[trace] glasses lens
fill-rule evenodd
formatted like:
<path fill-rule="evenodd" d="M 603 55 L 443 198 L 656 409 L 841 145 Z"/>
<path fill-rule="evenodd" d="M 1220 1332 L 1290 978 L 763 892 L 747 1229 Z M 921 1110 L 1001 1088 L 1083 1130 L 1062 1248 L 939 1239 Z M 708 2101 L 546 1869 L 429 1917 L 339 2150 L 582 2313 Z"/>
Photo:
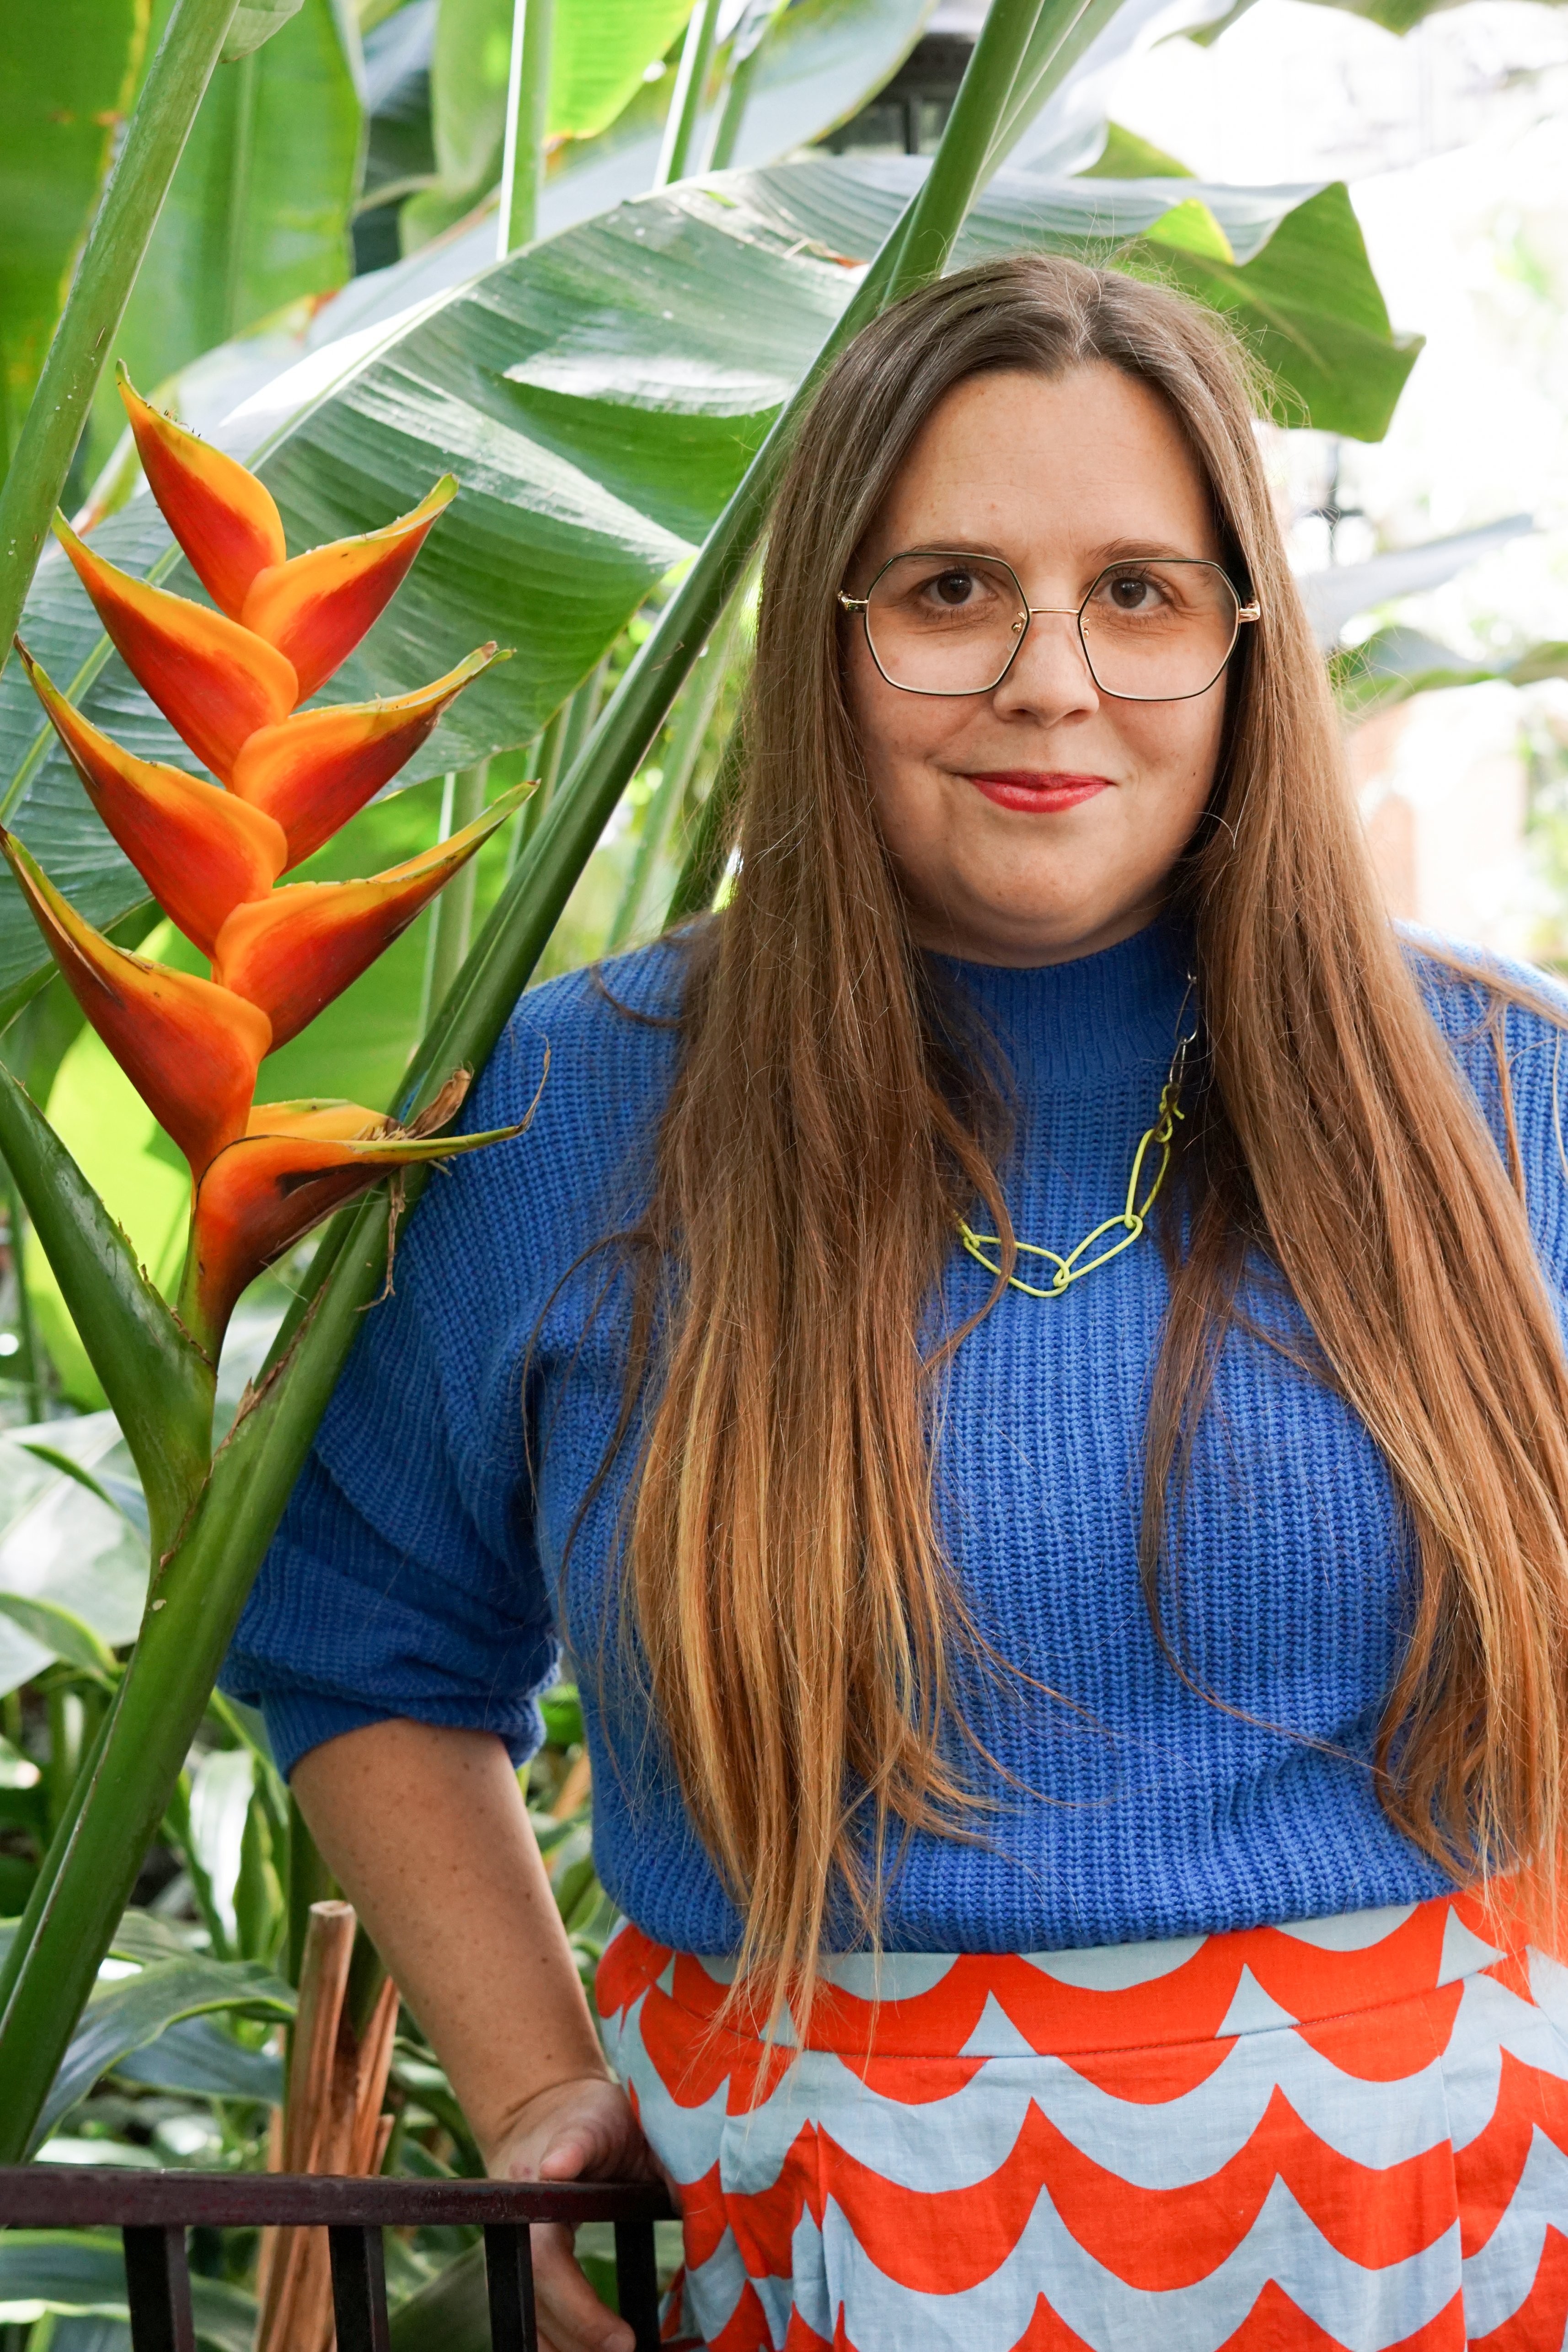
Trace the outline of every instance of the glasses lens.
<path fill-rule="evenodd" d="M 1145 561 L 1111 567 L 1096 582 L 1081 617 L 1084 639 L 1094 677 L 1105 692 L 1125 698 L 1155 700 L 1182 698 L 1201 693 L 1218 678 L 1232 649 L 1238 631 L 1239 601 L 1226 575 L 1210 562 L 1190 561 Z"/>
<path fill-rule="evenodd" d="M 919 692 L 960 694 L 985 690 L 997 683 L 1011 657 L 1027 621 L 1027 607 L 1017 583 L 1005 565 L 969 556 L 917 552 L 900 556 L 883 572 L 872 589 L 866 614 L 867 632 L 878 665 L 892 684 Z"/>

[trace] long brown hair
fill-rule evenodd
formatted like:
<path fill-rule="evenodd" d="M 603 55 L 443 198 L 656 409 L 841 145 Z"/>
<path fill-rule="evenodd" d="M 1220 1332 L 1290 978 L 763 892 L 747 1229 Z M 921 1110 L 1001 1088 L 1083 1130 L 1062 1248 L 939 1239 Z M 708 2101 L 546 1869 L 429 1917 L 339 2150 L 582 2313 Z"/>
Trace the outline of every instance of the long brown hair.
<path fill-rule="evenodd" d="M 692 1816 L 746 1923 L 742 1961 L 810 1999 L 826 1927 L 875 1930 L 884 1841 L 917 1827 L 973 1835 L 977 1805 L 951 1717 L 971 1629 L 934 1519 L 933 1442 L 940 1366 L 963 1332 L 932 1345 L 924 1321 L 959 1216 L 978 1197 L 1012 1251 L 995 1163 L 1003 1128 L 998 1086 L 951 1032 L 909 933 L 846 703 L 834 593 L 923 423 L 951 387 L 978 373 L 1110 363 L 1166 398 L 1207 479 L 1225 559 L 1263 612 L 1232 681 L 1226 740 L 1210 805 L 1176 877 L 1177 902 L 1195 928 L 1207 1076 L 1184 1167 L 1182 1239 L 1165 1234 L 1173 1280 L 1146 1433 L 1142 1566 L 1154 1624 L 1178 1670 L 1166 1523 L 1249 1248 L 1261 1252 L 1301 1303 L 1330 1379 L 1380 1445 L 1403 1502 L 1415 1563 L 1411 1629 L 1376 1742 L 1381 1801 L 1409 1839 L 1459 1877 L 1524 1865 L 1552 1882 L 1562 1822 L 1568 1569 L 1568 1375 L 1521 1202 L 1391 933 L 1344 773 L 1336 719 L 1273 518 L 1239 352 L 1218 322 L 1164 289 L 1058 258 L 993 261 L 915 294 L 859 337 L 827 380 L 800 436 L 771 528 L 746 736 L 739 876 L 727 909 L 695 944 L 684 1003 L 685 1054 L 659 1142 L 643 1286 L 665 1284 L 657 1365 L 634 1349 L 633 1380 L 657 1370 L 630 1529 L 628 1584 L 657 1710 Z"/>

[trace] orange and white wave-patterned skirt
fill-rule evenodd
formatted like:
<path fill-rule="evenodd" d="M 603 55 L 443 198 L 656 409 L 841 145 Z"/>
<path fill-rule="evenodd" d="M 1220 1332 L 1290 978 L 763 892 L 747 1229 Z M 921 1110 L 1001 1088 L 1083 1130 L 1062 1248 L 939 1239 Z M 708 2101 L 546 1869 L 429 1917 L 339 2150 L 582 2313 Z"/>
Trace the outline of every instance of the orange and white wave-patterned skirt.
<path fill-rule="evenodd" d="M 723 1965 L 670 1952 L 628 1925 L 606 1950 L 597 1985 L 610 2050 L 654 2150 L 683 2190 L 685 2269 L 666 2307 L 665 2341 L 731 2352 L 1562 2352 L 1568 2336 L 1568 1970 L 1511 1942 L 1471 1898 L 1454 1895 L 1407 1907 L 1177 1941 L 1044 1955 L 834 1960 L 800 2054 L 766 2047 L 757 2019 L 715 2024 L 726 1990 Z"/>

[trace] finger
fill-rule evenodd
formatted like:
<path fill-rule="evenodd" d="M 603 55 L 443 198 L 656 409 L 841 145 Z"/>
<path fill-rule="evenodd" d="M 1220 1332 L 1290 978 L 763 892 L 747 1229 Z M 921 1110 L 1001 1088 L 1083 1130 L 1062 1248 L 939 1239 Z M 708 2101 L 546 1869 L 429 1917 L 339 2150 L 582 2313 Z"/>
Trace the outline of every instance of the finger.
<path fill-rule="evenodd" d="M 629 2325 L 609 2311 L 597 2296 L 570 2252 L 570 2232 L 558 2227 L 536 2227 L 532 2233 L 536 2304 L 540 2326 L 556 2352 L 634 2352 L 634 2336 Z"/>
<path fill-rule="evenodd" d="M 608 2151 L 608 2136 L 584 2120 L 575 2118 L 565 2125 L 548 2141 L 538 2163 L 538 2177 L 542 2180 L 564 2180 L 576 2179 L 596 2167 Z"/>

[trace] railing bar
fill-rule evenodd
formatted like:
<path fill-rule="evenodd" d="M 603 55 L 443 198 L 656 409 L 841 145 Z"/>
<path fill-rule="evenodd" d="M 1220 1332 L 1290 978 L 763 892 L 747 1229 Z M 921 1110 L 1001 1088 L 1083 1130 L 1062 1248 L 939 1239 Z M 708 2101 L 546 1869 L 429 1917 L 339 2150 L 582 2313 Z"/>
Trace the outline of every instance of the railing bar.
<path fill-rule="evenodd" d="M 34 2165 L 0 2168 L 0 2227 L 126 2227 L 321 2225 L 408 2227 L 553 2221 L 570 2227 L 588 2221 L 664 2219 L 671 2210 L 664 2189 L 653 2183 L 554 2183 L 219 2173 Z"/>
<path fill-rule="evenodd" d="M 381 2227 L 333 2224 L 328 2229 L 338 2352 L 389 2352 L 389 2327 L 384 2272 L 384 2250 Z"/>
<path fill-rule="evenodd" d="M 492 2352 L 538 2352 L 529 2228 L 524 2223 L 486 2223 L 484 2233 Z"/>
<path fill-rule="evenodd" d="M 132 2352 L 196 2352 L 183 2224 L 125 2226 L 122 2231 Z"/>
<path fill-rule="evenodd" d="M 659 2352 L 659 2301 L 653 2221 L 649 2219 L 617 2220 L 614 2224 L 620 2315 L 632 2326 L 637 2352 Z"/>

